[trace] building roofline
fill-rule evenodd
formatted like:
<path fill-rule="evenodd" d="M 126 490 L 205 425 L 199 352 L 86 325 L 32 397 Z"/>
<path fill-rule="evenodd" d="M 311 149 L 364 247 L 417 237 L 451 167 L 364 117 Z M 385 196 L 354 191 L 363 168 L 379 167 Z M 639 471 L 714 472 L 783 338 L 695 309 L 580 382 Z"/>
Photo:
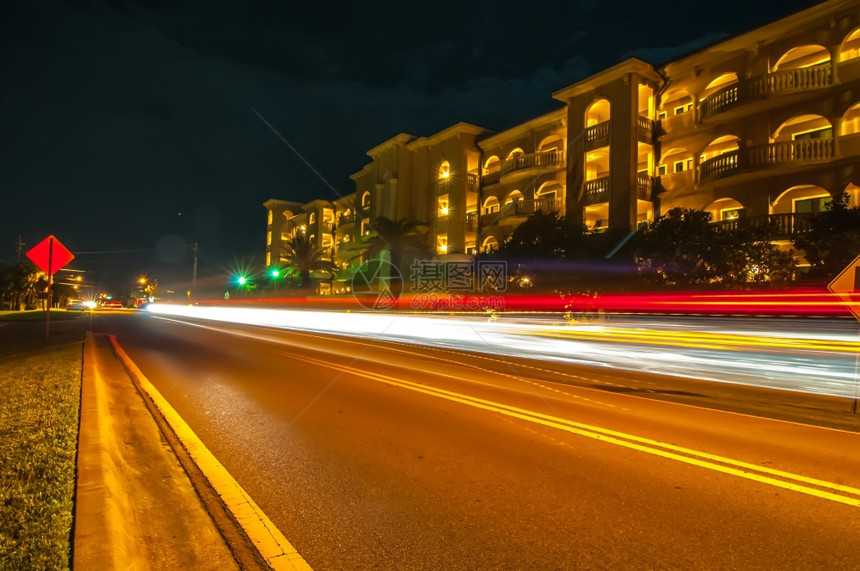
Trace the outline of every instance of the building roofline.
<path fill-rule="evenodd" d="M 416 138 L 413 135 L 405 133 L 399 133 L 367 151 L 366 154 L 372 157 L 384 151 L 393 146 L 404 145 Z"/>
<path fill-rule="evenodd" d="M 429 136 L 419 138 L 409 143 L 408 148 L 412 150 L 425 146 L 433 145 L 440 142 L 463 134 L 477 136 L 487 132 L 487 129 L 476 125 L 464 122 L 459 122 Z"/>
<path fill-rule="evenodd" d="M 658 83 L 663 80 L 653 65 L 640 59 L 633 57 L 625 60 L 609 68 L 581 80 L 569 86 L 553 92 L 551 97 L 565 103 L 572 98 L 582 94 L 589 93 L 610 82 L 622 78 L 631 73 L 636 73 L 650 80 Z"/>
<path fill-rule="evenodd" d="M 736 50 L 748 48 L 750 45 L 760 43 L 766 44 L 776 36 L 774 28 L 780 28 L 788 24 L 798 30 L 803 30 L 805 25 L 820 19 L 824 16 L 839 9 L 856 7 L 856 0 L 829 0 L 821 3 L 813 4 L 809 7 L 786 15 L 762 25 L 755 27 L 743 32 L 696 49 L 672 60 L 658 64 L 659 68 L 664 69 L 670 66 L 691 67 L 699 63 L 696 56 L 702 56 L 717 48 L 723 48 L 727 50 Z"/>
<path fill-rule="evenodd" d="M 566 107 L 562 106 L 555 110 L 531 119 L 500 132 L 493 134 L 481 139 L 477 143 L 479 148 L 486 150 L 490 147 L 502 144 L 510 140 L 516 139 L 521 136 L 523 132 L 558 121 L 566 122 L 567 113 Z"/>

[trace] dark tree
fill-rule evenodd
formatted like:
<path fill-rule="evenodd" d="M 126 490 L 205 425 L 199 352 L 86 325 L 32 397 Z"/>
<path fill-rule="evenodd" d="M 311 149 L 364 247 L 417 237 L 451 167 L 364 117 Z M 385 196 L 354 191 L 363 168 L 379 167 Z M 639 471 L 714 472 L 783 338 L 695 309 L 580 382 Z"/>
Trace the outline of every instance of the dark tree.
<path fill-rule="evenodd" d="M 795 247 L 805 252 L 805 257 L 810 263 L 809 277 L 829 281 L 835 277 L 852 261 L 860 254 L 860 206 L 849 207 L 849 197 L 846 192 L 831 200 L 825 212 L 814 215 L 810 220 L 808 232 L 796 235 L 794 242 Z"/>
<path fill-rule="evenodd" d="M 713 224 L 711 212 L 676 207 L 652 222 L 640 233 L 635 242 L 635 256 L 641 275 L 646 281 L 671 286 L 715 286 L 735 288 L 767 283 L 784 284 L 792 279 L 796 265 L 790 252 L 780 251 L 772 242 L 773 230 L 770 226 L 752 227 L 729 230 Z"/>

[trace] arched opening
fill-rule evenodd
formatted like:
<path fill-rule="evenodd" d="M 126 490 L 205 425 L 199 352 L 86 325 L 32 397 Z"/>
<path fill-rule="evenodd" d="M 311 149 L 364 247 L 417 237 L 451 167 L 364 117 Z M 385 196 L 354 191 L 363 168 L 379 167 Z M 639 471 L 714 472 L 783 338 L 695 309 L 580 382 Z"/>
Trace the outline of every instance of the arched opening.
<path fill-rule="evenodd" d="M 856 28 L 845 38 L 840 47 L 839 60 L 844 61 L 860 57 L 860 28 Z"/>
<path fill-rule="evenodd" d="M 665 152 L 657 166 L 657 176 L 664 176 L 692 169 L 693 155 L 685 148 L 672 148 Z"/>
<path fill-rule="evenodd" d="M 851 135 L 860 132 L 860 103 L 856 103 L 846 111 L 842 119 L 842 135 Z"/>
<path fill-rule="evenodd" d="M 738 82 L 737 74 L 733 72 L 728 72 L 719 76 L 710 82 L 700 96 L 700 99 L 704 99 L 710 95 L 722 89 Z"/>
<path fill-rule="evenodd" d="M 844 190 L 849 197 L 849 207 L 857 207 L 860 202 L 860 186 L 856 185 L 853 183 L 849 183 Z"/>
<path fill-rule="evenodd" d="M 736 151 L 739 149 L 739 143 L 740 139 L 734 135 L 725 135 L 713 140 L 704 148 L 700 154 L 700 163 L 717 156 Z"/>
<path fill-rule="evenodd" d="M 316 214 L 312 212 L 309 216 L 309 221 L 308 219 L 309 224 L 314 224 L 316 221 Z"/>
<path fill-rule="evenodd" d="M 819 45 L 804 45 L 790 49 L 781 57 L 777 61 L 773 67 L 773 71 L 789 69 L 796 69 L 814 66 L 825 63 L 830 61 L 830 54 L 829 50 Z"/>
<path fill-rule="evenodd" d="M 438 176 L 439 180 L 447 180 L 450 178 L 451 172 L 449 161 L 445 160 L 440 165 L 438 169 Z"/>
<path fill-rule="evenodd" d="M 501 167 L 501 163 L 499 157 L 495 155 L 491 155 L 484 163 L 483 168 L 483 174 L 485 175 L 494 173 L 499 172 Z"/>
<path fill-rule="evenodd" d="M 546 137 L 539 143 L 538 148 L 539 152 L 555 150 L 563 150 L 564 145 L 563 140 L 560 136 L 555 135 L 551 135 Z"/>
<path fill-rule="evenodd" d="M 497 239 L 493 236 L 489 236 L 483 240 L 481 247 L 481 251 L 484 253 L 489 253 L 493 252 L 497 250 L 499 245 Z"/>
<path fill-rule="evenodd" d="M 500 205 L 499 200 L 495 197 L 488 197 L 483 204 L 483 214 L 489 214 L 498 213 L 500 210 Z"/>
<path fill-rule="evenodd" d="M 505 204 L 511 204 L 511 203 L 523 200 L 524 198 L 523 194 L 518 190 L 514 190 L 507 195 L 505 199 Z"/>
<path fill-rule="evenodd" d="M 742 219 L 745 215 L 745 209 L 743 204 L 733 198 L 722 198 L 714 201 L 703 209 L 712 213 L 712 221 L 717 222 L 727 222 Z"/>
<path fill-rule="evenodd" d="M 587 109 L 585 113 L 585 126 L 588 127 L 607 121 L 611 118 L 611 105 L 608 99 L 602 98 L 592 103 Z"/>
<path fill-rule="evenodd" d="M 677 89 L 663 96 L 661 104 L 657 114 L 657 119 L 660 120 L 668 119 L 670 117 L 688 112 L 692 109 L 693 101 L 693 97 L 684 89 Z"/>
<path fill-rule="evenodd" d="M 362 195 L 361 202 L 362 207 L 368 207 L 370 204 L 370 193 L 369 191 L 365 191 Z"/>
<path fill-rule="evenodd" d="M 790 118 L 781 124 L 776 130 L 772 138 L 774 142 L 789 141 L 807 139 L 832 139 L 833 135 L 832 125 L 827 119 L 820 115 L 807 114 Z"/>
<path fill-rule="evenodd" d="M 771 203 L 771 212 L 775 214 L 787 214 L 792 213 L 809 214 L 824 211 L 831 198 L 830 193 L 825 189 L 816 185 L 797 185 L 788 188 L 779 194 Z"/>
<path fill-rule="evenodd" d="M 521 156 L 525 154 L 523 150 L 519 147 L 514 149 L 507 155 L 506 160 Z"/>
<path fill-rule="evenodd" d="M 558 181 L 548 181 L 541 185 L 535 192 L 535 198 L 557 198 L 563 196 L 563 187 Z"/>

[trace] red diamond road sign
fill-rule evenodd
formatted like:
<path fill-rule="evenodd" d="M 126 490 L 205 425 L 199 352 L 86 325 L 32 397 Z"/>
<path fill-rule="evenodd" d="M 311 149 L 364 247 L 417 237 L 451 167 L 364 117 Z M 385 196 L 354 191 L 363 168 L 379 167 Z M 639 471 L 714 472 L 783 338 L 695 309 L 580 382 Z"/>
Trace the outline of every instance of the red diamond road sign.
<path fill-rule="evenodd" d="M 26 253 L 27 257 L 36 264 L 37 267 L 50 276 L 54 275 L 57 271 L 74 259 L 74 255 L 52 235 L 50 235 Z"/>
<path fill-rule="evenodd" d="M 860 255 L 855 260 L 848 265 L 835 279 L 828 284 L 828 289 L 839 297 L 856 318 L 860 321 Z"/>

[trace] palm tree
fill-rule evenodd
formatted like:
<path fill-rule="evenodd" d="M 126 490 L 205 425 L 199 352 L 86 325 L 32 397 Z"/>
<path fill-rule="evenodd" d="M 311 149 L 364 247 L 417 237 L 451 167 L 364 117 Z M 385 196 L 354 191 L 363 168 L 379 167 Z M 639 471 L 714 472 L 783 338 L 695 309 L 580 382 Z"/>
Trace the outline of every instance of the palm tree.
<path fill-rule="evenodd" d="M 399 272 L 401 276 L 392 276 L 390 287 L 393 295 L 398 296 L 402 288 L 402 278 L 405 269 L 403 264 L 413 258 L 431 254 L 426 242 L 425 236 L 429 226 L 422 221 L 402 219 L 396 222 L 384 217 L 379 217 L 372 225 L 373 234 L 365 237 L 355 243 L 354 247 L 360 252 L 356 257 L 363 256 L 365 260 L 381 259 L 383 253 L 388 252 L 391 265 Z"/>
<path fill-rule="evenodd" d="M 307 293 L 311 287 L 311 272 L 323 272 L 333 275 L 337 272 L 337 266 L 329 260 L 324 259 L 327 253 L 325 249 L 315 247 L 314 242 L 310 240 L 303 234 L 299 233 L 284 244 L 281 260 L 283 265 L 299 274 L 301 291 Z"/>

